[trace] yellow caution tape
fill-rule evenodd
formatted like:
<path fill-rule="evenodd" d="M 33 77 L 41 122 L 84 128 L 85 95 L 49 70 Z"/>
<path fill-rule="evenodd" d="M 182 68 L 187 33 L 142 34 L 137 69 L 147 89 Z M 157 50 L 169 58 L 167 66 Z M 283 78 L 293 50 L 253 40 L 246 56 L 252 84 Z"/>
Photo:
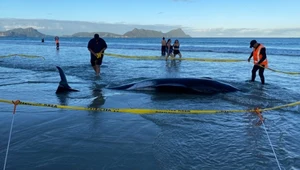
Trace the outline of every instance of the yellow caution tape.
<path fill-rule="evenodd" d="M 235 59 L 217 59 L 201 58 L 172 58 L 171 56 L 171 59 L 180 60 L 195 61 L 212 62 L 236 62 L 245 61 L 247 60 Z M 107 53 L 105 53 L 105 55 L 117 57 L 124 58 L 136 59 L 153 60 L 165 60 L 165 57 L 157 56 L 133 56 L 117 54 Z"/>
<path fill-rule="evenodd" d="M 159 56 L 132 56 L 126 55 L 116 54 L 108 53 L 104 53 L 105 55 L 117 57 L 123 58 L 138 59 L 143 59 L 147 60 L 145 59 L 155 60 L 159 60 L 163 59 L 158 57 Z"/>
<path fill-rule="evenodd" d="M 145 109 L 125 108 L 92 108 L 88 107 L 88 108 L 84 107 L 72 106 L 68 106 L 52 104 L 35 103 L 29 102 L 24 102 L 20 101 L 19 104 L 24 105 L 34 106 L 45 107 L 57 108 L 75 110 L 99 111 L 104 112 L 119 112 L 123 113 L 144 114 L 153 114 L 158 113 L 179 114 L 208 114 L 219 113 L 223 113 L 252 112 L 256 111 L 258 109 L 244 110 L 175 110 L 169 109 L 171 110 L 157 109 Z M 297 102 L 296 102 L 280 106 L 273 107 L 271 108 L 259 109 L 259 111 L 265 111 L 272 110 L 289 107 L 293 106 L 300 105 L 300 101 L 299 101 Z M 14 104 L 11 100 L 0 99 L 0 102 Z"/>
<path fill-rule="evenodd" d="M 9 54 L 11 55 L 1 56 L 0 57 L 0 58 L 4 58 L 9 57 L 17 56 L 29 58 L 43 58 L 45 61 L 45 58 L 41 56 L 30 55 L 20 54 Z"/>
<path fill-rule="evenodd" d="M 275 70 L 270 68 L 265 68 L 274 72 L 275 72 L 287 74 L 294 75 L 299 75 L 300 73 L 300 72 L 288 72 Z"/>
<path fill-rule="evenodd" d="M 283 105 L 279 106 L 271 107 L 272 108 L 259 109 L 259 111 L 265 111 L 274 110 L 290 107 L 300 105 L 300 101 L 296 102 L 295 102 Z"/>
<path fill-rule="evenodd" d="M 259 65 L 259 66 L 272 71 L 275 72 L 287 74 L 294 75 L 299 75 L 300 73 L 300 72 L 289 72 L 281 71 L 273 69 L 267 67 L 267 68 L 261 65 Z"/>
<path fill-rule="evenodd" d="M 219 59 L 201 58 L 172 58 L 171 56 L 171 60 L 180 60 L 195 61 L 212 62 L 237 62 L 246 61 L 248 60 L 240 59 Z M 105 55 L 117 57 L 124 58 L 136 59 L 153 60 L 165 60 L 165 57 L 155 56 L 135 56 L 123 55 L 119 54 L 105 53 Z M 267 69 L 276 72 L 287 74 L 295 75 L 299 75 L 300 73 L 300 72 L 288 72 L 275 70 L 270 68 L 265 68 Z"/>
<path fill-rule="evenodd" d="M 201 58 L 176 58 L 176 60 L 183 60 L 192 61 L 196 61 L 211 62 L 238 62 L 245 61 L 247 60 L 235 59 L 217 59 Z"/>

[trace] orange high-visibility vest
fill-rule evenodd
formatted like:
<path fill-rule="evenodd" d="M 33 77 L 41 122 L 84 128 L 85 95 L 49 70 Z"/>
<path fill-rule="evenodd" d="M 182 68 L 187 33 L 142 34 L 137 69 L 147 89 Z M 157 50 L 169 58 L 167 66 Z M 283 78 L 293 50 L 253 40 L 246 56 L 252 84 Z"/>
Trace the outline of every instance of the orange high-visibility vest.
<path fill-rule="evenodd" d="M 253 48 L 253 58 L 254 64 L 257 64 L 260 60 L 262 57 L 261 53 L 260 55 L 260 50 L 265 47 L 261 44 L 256 48 Z M 261 65 L 265 65 L 263 66 L 267 68 L 268 66 L 268 62 L 267 58 L 261 63 L 259 64 Z"/>

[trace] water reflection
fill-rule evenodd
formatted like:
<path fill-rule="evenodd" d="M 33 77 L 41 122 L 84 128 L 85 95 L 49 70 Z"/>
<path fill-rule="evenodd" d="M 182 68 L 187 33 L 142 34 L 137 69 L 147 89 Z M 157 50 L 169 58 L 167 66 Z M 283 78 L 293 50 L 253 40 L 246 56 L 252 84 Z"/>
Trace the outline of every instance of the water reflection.
<path fill-rule="evenodd" d="M 56 94 L 57 97 L 59 101 L 60 105 L 68 105 L 69 93 L 62 93 L 60 94 Z"/>
<path fill-rule="evenodd" d="M 91 103 L 88 107 L 95 108 L 100 108 L 103 104 L 104 106 L 105 100 L 105 98 L 102 93 L 102 88 L 103 88 L 102 86 L 104 85 L 100 85 L 95 83 L 96 84 L 93 84 L 92 88 L 91 86 L 92 95 L 94 98 Z"/>
<path fill-rule="evenodd" d="M 175 76 L 177 76 L 172 74 L 175 74 L 176 74 L 180 72 L 180 70 L 181 60 L 177 60 L 177 61 L 173 59 L 169 60 L 167 60 L 166 63 L 166 69 L 167 73 L 171 74 L 171 75 Z"/>

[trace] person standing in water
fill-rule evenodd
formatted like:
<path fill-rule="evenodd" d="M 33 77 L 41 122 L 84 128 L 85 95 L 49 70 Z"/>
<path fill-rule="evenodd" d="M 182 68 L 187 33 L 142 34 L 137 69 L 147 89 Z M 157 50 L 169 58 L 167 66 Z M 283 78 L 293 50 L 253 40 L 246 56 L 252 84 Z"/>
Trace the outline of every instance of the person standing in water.
<path fill-rule="evenodd" d="M 173 47 L 171 43 L 171 39 L 168 39 L 167 44 L 167 53 L 166 60 L 167 60 L 169 56 L 173 57 Z"/>
<path fill-rule="evenodd" d="M 57 36 L 55 37 L 56 49 L 59 50 L 59 37 Z"/>
<path fill-rule="evenodd" d="M 252 40 L 250 43 L 250 48 L 253 48 L 253 50 L 248 59 L 248 62 L 250 62 L 250 60 L 252 57 L 253 56 L 254 65 L 252 70 L 252 74 L 251 81 L 255 81 L 256 74 L 257 70 L 259 70 L 259 74 L 261 81 L 262 84 L 265 84 L 264 71 L 268 66 L 268 62 L 266 53 L 266 49 L 263 45 L 259 43 L 255 40 Z"/>
<path fill-rule="evenodd" d="M 90 52 L 90 57 L 91 55 L 90 61 L 91 65 L 93 68 L 97 76 L 100 74 L 100 66 L 102 63 L 104 55 L 104 51 L 106 50 L 107 46 L 106 41 L 99 37 L 99 34 L 95 34 L 93 38 L 88 42 L 88 49 Z"/>
<path fill-rule="evenodd" d="M 161 56 L 165 56 L 166 54 L 166 42 L 165 37 L 163 37 L 161 43 Z"/>
<path fill-rule="evenodd" d="M 174 52 L 173 50 L 174 58 L 175 58 L 177 54 L 178 54 L 181 59 L 182 56 L 179 49 L 180 45 L 179 41 L 176 39 L 173 45 L 173 48 Z"/>

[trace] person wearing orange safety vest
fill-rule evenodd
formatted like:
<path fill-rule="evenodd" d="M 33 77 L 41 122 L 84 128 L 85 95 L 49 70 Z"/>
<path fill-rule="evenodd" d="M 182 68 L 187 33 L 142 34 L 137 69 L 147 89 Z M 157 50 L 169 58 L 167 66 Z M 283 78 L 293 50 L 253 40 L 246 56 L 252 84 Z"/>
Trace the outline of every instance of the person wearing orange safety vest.
<path fill-rule="evenodd" d="M 263 45 L 259 43 L 255 40 L 252 40 L 250 43 L 250 48 L 253 48 L 253 50 L 248 59 L 248 62 L 250 62 L 251 57 L 253 57 L 254 65 L 252 71 L 252 76 L 251 81 L 255 81 L 256 74 L 257 70 L 259 70 L 259 74 L 261 81 L 262 84 L 265 84 L 264 71 L 268 66 L 268 62 L 266 53 L 266 49 Z"/>

